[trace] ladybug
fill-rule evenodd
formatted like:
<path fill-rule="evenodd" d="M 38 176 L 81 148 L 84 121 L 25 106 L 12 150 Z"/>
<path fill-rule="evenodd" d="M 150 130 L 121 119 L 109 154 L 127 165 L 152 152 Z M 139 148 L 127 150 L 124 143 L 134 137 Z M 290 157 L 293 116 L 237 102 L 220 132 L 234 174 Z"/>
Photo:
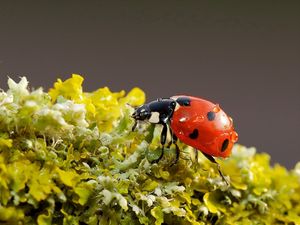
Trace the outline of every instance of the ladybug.
<path fill-rule="evenodd" d="M 162 152 L 159 158 L 154 161 L 158 162 L 163 156 L 164 151 L 163 150 L 166 143 L 166 139 L 168 130 L 172 136 L 172 140 L 168 143 L 167 147 L 170 147 L 174 143 L 176 147 L 176 159 L 175 164 L 178 160 L 180 151 L 177 145 L 177 141 L 178 139 L 184 143 L 202 152 L 206 158 L 217 165 L 219 173 L 226 182 L 222 173 L 221 173 L 219 164 L 216 162 L 214 157 L 221 157 L 225 158 L 230 155 L 233 145 L 238 139 L 238 135 L 234 130 L 232 118 L 228 116 L 220 107 L 218 104 L 215 104 L 207 100 L 191 96 L 180 95 L 167 98 L 160 98 L 156 100 L 140 106 L 136 108 L 132 116 L 135 122 L 132 128 L 133 132 L 136 127 L 138 121 L 147 121 L 154 124 L 161 124 L 163 128 L 162 128 L 160 141 L 162 146 Z"/>

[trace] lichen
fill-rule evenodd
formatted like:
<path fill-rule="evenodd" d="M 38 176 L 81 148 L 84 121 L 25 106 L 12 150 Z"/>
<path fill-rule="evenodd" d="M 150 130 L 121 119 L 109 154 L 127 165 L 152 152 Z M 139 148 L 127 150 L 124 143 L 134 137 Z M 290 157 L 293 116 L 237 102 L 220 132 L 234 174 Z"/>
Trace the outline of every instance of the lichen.
<path fill-rule="evenodd" d="M 270 156 L 265 153 L 256 153 L 255 148 L 247 148 L 238 144 L 234 146 L 232 156 L 227 159 L 218 161 L 229 185 L 221 178 L 215 166 L 199 154 L 197 162 L 193 149 L 179 142 L 181 151 L 179 160 L 175 165 L 171 166 L 175 158 L 175 150 L 173 146 L 166 148 L 164 158 L 159 163 L 150 163 L 159 156 L 161 151 L 160 140 L 160 127 L 141 123 L 135 132 L 130 131 L 134 122 L 131 117 L 133 107 L 142 104 L 145 100 L 145 93 L 138 88 L 134 88 L 126 95 L 124 91 L 112 92 L 106 86 L 93 92 L 83 92 L 82 87 L 83 77 L 74 74 L 70 79 L 63 81 L 59 79 L 48 93 L 41 89 L 29 90 L 27 78 L 23 77 L 19 83 L 8 79 L 8 91 L 0 91 L 0 224 L 88 224 L 92 225 L 137 224 L 189 224 L 193 225 L 214 224 L 300 224 L 300 162 L 290 171 L 278 164 L 270 166 Z"/>

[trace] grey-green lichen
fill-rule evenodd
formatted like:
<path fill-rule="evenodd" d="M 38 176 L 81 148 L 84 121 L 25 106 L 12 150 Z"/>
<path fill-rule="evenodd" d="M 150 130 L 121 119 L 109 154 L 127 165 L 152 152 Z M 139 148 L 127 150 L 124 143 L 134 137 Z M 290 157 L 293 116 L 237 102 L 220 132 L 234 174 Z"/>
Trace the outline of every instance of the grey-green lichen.
<path fill-rule="evenodd" d="M 145 100 L 145 94 L 136 87 L 126 95 L 124 91 L 113 93 L 106 87 L 89 93 L 82 91 L 83 77 L 74 75 L 66 81 L 58 80 L 47 94 L 41 89 L 29 90 L 27 80 L 23 77 L 18 84 L 9 78 L 7 91 L 0 91 L 0 224 L 88 224 L 92 225 L 137 224 L 197 224 L 300 224 L 300 162 L 290 171 L 279 165 L 270 166 L 270 156 L 264 153 L 256 153 L 254 148 L 249 148 L 239 145 L 235 145 L 232 156 L 225 160 L 218 160 L 229 185 L 223 181 L 214 165 L 200 155 L 196 162 L 193 149 L 180 142 L 181 155 L 177 164 L 170 166 L 174 160 L 175 154 L 174 148 L 166 149 L 164 158 L 158 163 L 150 163 L 160 155 L 159 133 L 161 128 L 142 123 L 135 132 L 130 132 L 133 122 L 130 116 L 133 110 L 132 106 L 141 105 Z"/>

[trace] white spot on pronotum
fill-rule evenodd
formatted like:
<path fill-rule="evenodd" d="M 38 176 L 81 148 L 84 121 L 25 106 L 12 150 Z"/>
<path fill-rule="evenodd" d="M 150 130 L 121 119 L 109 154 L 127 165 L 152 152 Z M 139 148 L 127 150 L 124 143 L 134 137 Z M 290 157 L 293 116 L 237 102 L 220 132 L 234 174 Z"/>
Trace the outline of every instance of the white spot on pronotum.
<path fill-rule="evenodd" d="M 174 111 L 177 111 L 180 107 L 180 105 L 176 102 L 176 105 Z M 175 101 L 180 97 L 178 96 L 174 96 L 170 98 L 174 100 L 175 100 Z"/>
<path fill-rule="evenodd" d="M 174 111 L 177 111 L 180 107 L 180 106 L 176 101 L 176 105 Z"/>
<path fill-rule="evenodd" d="M 157 112 L 152 112 L 150 117 L 149 120 L 150 123 L 158 123 L 159 121 L 159 115 L 161 115 Z"/>

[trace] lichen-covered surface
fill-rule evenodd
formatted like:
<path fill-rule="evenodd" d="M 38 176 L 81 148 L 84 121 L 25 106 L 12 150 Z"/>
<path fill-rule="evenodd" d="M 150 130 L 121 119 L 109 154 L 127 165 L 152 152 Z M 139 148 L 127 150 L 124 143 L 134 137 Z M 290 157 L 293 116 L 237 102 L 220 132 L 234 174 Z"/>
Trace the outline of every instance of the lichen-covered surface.
<path fill-rule="evenodd" d="M 178 163 L 170 167 L 175 157 L 174 148 L 166 149 L 164 158 L 157 164 L 150 163 L 160 155 L 159 134 L 160 128 L 145 124 L 140 125 L 136 132 L 130 132 L 133 122 L 130 116 L 133 110 L 132 106 L 141 105 L 145 100 L 145 95 L 140 89 L 135 88 L 125 95 L 124 91 L 113 93 L 106 87 L 89 93 L 83 92 L 82 87 L 83 77 L 75 75 L 65 81 L 58 80 L 47 94 L 41 89 L 29 90 L 27 80 L 23 77 L 18 84 L 9 79 L 9 90 L 0 92 L 0 224 L 99 224 L 103 225 L 128 224 L 190 224 L 194 225 L 207 224 L 300 224 L 300 163 L 291 172 L 279 165 L 271 167 L 269 163 L 270 157 L 266 154 L 256 153 L 254 148 L 247 148 L 240 145 L 235 146 L 231 157 L 225 160 L 218 160 L 229 185 L 222 180 L 215 166 L 200 155 L 197 163 L 192 149 L 180 143 L 181 155 Z"/>

